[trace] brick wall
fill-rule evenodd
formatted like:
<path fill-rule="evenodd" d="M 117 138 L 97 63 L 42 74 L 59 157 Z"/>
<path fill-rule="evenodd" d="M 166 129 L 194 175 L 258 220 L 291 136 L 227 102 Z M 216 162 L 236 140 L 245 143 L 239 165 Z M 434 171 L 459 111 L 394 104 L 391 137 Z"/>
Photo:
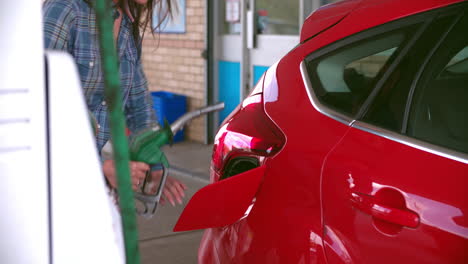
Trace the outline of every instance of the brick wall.
<path fill-rule="evenodd" d="M 205 105 L 205 72 L 204 59 L 200 56 L 205 46 L 205 0 L 186 0 L 186 33 L 182 34 L 167 34 L 153 35 L 147 32 L 143 43 L 143 62 L 144 68 L 149 84 L 150 91 L 169 91 L 187 96 L 187 106 L 189 111 Z M 192 122 L 185 130 L 185 139 L 201 142 L 204 142 L 205 126 L 205 118 L 198 118 Z"/>

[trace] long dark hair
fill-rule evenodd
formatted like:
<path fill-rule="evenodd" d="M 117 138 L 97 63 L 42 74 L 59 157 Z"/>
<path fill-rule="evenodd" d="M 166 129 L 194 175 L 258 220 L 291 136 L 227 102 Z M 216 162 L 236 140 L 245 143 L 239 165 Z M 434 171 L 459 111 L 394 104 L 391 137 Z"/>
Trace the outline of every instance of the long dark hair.
<path fill-rule="evenodd" d="M 173 5 L 172 0 L 148 0 L 146 4 L 142 5 L 137 3 L 133 0 L 118 0 L 117 5 L 124 13 L 126 10 L 126 6 L 128 6 L 128 10 L 131 15 L 134 19 L 132 26 L 133 36 L 136 42 L 142 41 L 145 32 L 149 23 L 152 28 L 152 25 L 157 25 L 150 31 L 153 33 L 158 30 L 161 26 L 163 21 L 167 18 L 172 18 L 173 11 L 178 7 Z M 156 9 L 158 13 L 158 21 L 153 21 L 153 13 Z M 83 0 L 87 3 L 91 5 L 91 0 Z"/>

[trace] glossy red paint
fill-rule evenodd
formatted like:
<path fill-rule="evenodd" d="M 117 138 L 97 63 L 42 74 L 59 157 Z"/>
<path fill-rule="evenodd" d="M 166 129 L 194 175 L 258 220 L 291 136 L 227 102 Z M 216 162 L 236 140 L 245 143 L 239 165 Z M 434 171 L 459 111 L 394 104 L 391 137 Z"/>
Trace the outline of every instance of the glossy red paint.
<path fill-rule="evenodd" d="M 331 43 L 367 29 L 401 18 L 415 14 L 446 6 L 460 2 L 464 2 L 466 0 L 414 0 L 410 1 L 404 0 L 362 0 L 353 11 L 342 18 L 339 23 L 329 28 L 327 31 L 312 38 L 314 40 L 305 42 L 303 46 L 308 46 L 305 50 L 309 53 Z M 310 28 L 325 28 L 320 24 L 321 20 L 317 21 L 309 20 L 309 24 L 301 30 L 306 32 Z M 335 7 L 339 13 L 343 12 L 341 8 L 333 4 L 326 8 L 332 11 Z M 304 40 L 313 36 L 315 32 L 311 33 L 304 33 Z M 322 15 L 313 13 L 310 17 L 317 16 L 322 17 Z M 323 11 L 318 8 L 317 12 Z M 303 40 L 301 32 L 301 41 Z"/>
<path fill-rule="evenodd" d="M 419 224 L 420 219 L 418 215 L 413 212 L 409 211 L 405 206 L 404 199 L 397 199 L 397 206 L 391 205 L 387 205 L 388 203 L 392 204 L 395 200 L 391 199 L 387 200 L 385 199 L 379 203 L 375 197 L 364 194 L 356 193 L 351 193 L 350 198 L 353 207 L 371 216 L 376 219 L 385 221 L 389 223 L 393 223 L 398 226 L 416 228 Z"/>
<path fill-rule="evenodd" d="M 239 145 L 241 141 L 218 140 L 215 146 L 215 153 L 236 153 L 234 157 L 245 155 L 259 158 L 265 170 L 261 185 L 255 195 L 255 202 L 248 213 L 243 218 L 231 225 L 206 230 L 199 249 L 199 263 L 464 263 L 467 259 L 468 245 L 467 200 L 459 195 L 466 192 L 468 169 L 467 164 L 360 130 L 347 123 L 342 123 L 319 112 L 311 103 L 300 72 L 300 63 L 311 53 L 325 46 L 358 32 L 410 15 L 462 1 L 437 0 L 361 0 L 328 6 L 319 12 L 341 10 L 335 18 L 341 22 L 329 27 L 336 22 L 310 19 L 327 13 L 311 15 L 303 30 L 304 40 L 328 27 L 328 29 L 297 47 L 269 69 L 264 77 L 263 89 L 256 89 L 256 95 L 261 95 L 265 115 L 283 137 L 281 147 L 272 155 L 258 152 L 253 155 L 249 148 Z M 217 137 L 225 136 L 227 126 L 232 123 L 239 127 L 252 125 L 248 119 L 239 120 L 241 108 L 225 122 Z M 221 177 L 229 155 L 222 154 L 220 159 L 214 158 L 212 168 L 215 182 Z M 342 7 L 347 4 L 355 9 L 347 14 Z M 255 137 L 262 138 L 265 131 L 257 130 Z M 258 99 L 249 98 L 248 102 L 254 100 L 257 108 Z"/>
<path fill-rule="evenodd" d="M 192 198 L 185 208 L 174 228 L 174 231 L 187 231 L 191 230 L 225 226 L 230 225 L 239 220 L 246 212 L 251 205 L 263 177 L 265 169 L 264 167 L 258 167 L 222 181 L 206 186 L 198 191 Z"/>
<path fill-rule="evenodd" d="M 320 8 L 315 12 L 312 13 L 304 22 L 303 29 L 301 32 L 300 41 L 301 43 L 323 31 L 337 23 L 357 7 L 362 0 L 345 0 L 332 5 L 327 5 Z"/>
<path fill-rule="evenodd" d="M 336 235 L 324 237 L 326 252 L 331 263 L 395 263 L 404 259 L 410 263 L 465 263 L 468 258 L 468 227 L 461 222 L 457 223 L 454 219 L 467 219 L 468 199 L 458 196 L 466 192 L 468 169 L 467 164 L 446 158 L 357 129 L 352 128 L 330 154 L 325 162 L 322 176 L 323 182 L 323 205 L 324 223 L 328 231 Z M 383 217 L 373 217 L 366 209 L 354 206 L 353 196 L 354 192 L 375 200 L 375 202 L 391 208 L 400 207 L 402 212 L 407 213 L 408 218 L 402 217 L 393 218 Z M 342 244 L 349 256 L 345 259 L 340 257 L 342 250 L 333 248 L 337 244 Z M 348 159 L 349 153 L 354 153 L 354 159 Z M 397 250 L 399 254 L 393 254 Z"/>
<path fill-rule="evenodd" d="M 347 126 L 320 114 L 302 115 L 297 113 L 310 113 L 316 112 L 308 100 L 304 100 L 307 96 L 305 89 L 292 89 L 287 92 L 277 88 L 282 87 L 288 88 L 290 83 L 302 86 L 302 80 L 298 71 L 293 71 L 289 66 L 295 61 L 298 66 L 302 56 L 287 56 L 277 65 L 277 72 L 269 70 L 265 78 L 264 94 L 265 108 L 268 115 L 282 131 L 287 136 L 286 140 L 287 144 L 278 154 L 265 160 L 266 170 L 263 183 L 256 196 L 256 201 L 249 215 L 239 223 L 221 228 L 210 229 L 205 235 L 202 243 L 204 249 L 210 245 L 214 248 L 222 248 L 223 250 L 209 250 L 210 254 L 199 251 L 204 263 L 255 263 L 306 263 L 323 262 L 325 258 L 322 246 L 322 234 L 320 212 L 320 177 L 321 163 L 330 149 L 347 131 Z M 330 131 L 326 130 L 315 129 L 317 123 L 336 129 Z M 243 241 L 245 234 L 249 234 L 250 244 Z M 320 141 L 306 140 L 319 137 Z M 309 135 L 304 135 L 303 131 L 310 131 Z M 287 226 L 294 226 L 293 229 L 283 228 Z M 242 248 L 238 245 L 249 245 Z M 297 124 L 301 124 L 299 130 Z M 214 256 L 211 260 L 208 256 Z"/>
<path fill-rule="evenodd" d="M 259 163 L 263 163 L 264 157 L 270 157 L 274 155 L 281 149 L 285 142 L 285 138 L 283 134 L 265 113 L 263 99 L 263 90 L 264 78 L 262 77 L 257 86 L 249 97 L 248 96 L 229 118 L 222 124 L 214 140 L 213 153 L 211 165 L 212 174 L 211 175 L 211 182 L 216 182 L 220 179 L 219 176 L 225 173 L 227 165 L 238 157 L 252 157 L 258 159 Z"/>

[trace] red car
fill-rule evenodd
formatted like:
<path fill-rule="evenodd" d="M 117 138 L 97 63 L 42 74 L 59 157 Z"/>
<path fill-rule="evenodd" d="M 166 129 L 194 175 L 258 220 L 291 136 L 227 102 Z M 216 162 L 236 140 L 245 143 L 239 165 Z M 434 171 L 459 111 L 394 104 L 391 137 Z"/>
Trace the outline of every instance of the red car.
<path fill-rule="evenodd" d="M 207 228 L 199 248 L 199 263 L 468 263 L 468 2 L 459 0 L 350 0 L 322 7 L 311 15 L 304 24 L 299 45 L 268 70 L 247 99 L 225 120 L 216 137 L 212 162 L 212 184 L 202 189 L 193 197 L 180 218 L 175 231 Z"/>

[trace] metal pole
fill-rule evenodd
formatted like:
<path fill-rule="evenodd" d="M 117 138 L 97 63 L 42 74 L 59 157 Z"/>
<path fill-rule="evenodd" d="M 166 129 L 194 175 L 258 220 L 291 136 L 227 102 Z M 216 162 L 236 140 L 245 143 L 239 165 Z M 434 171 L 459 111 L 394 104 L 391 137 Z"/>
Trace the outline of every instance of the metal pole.
<path fill-rule="evenodd" d="M 250 78 L 250 52 L 248 48 L 248 33 L 247 12 L 249 8 L 248 4 L 250 0 L 242 0 L 241 3 L 241 61 L 241 65 L 240 88 L 240 102 L 245 98 L 247 94 L 248 88 L 250 86 L 249 82 Z"/>
<path fill-rule="evenodd" d="M 214 77 L 214 50 L 213 46 L 215 45 L 214 27 L 215 29 L 214 17 L 215 11 L 213 13 L 214 1 L 210 0 L 206 0 L 205 3 L 206 7 L 205 8 L 206 12 L 205 21 L 206 29 L 205 38 L 205 66 L 206 70 L 205 75 L 205 86 L 206 100 L 205 105 L 210 105 L 215 102 L 217 97 L 215 92 Z M 205 119 L 206 121 L 206 127 L 204 143 L 207 144 L 213 142 L 215 132 L 215 128 L 217 123 L 217 113 L 209 113 Z"/>

